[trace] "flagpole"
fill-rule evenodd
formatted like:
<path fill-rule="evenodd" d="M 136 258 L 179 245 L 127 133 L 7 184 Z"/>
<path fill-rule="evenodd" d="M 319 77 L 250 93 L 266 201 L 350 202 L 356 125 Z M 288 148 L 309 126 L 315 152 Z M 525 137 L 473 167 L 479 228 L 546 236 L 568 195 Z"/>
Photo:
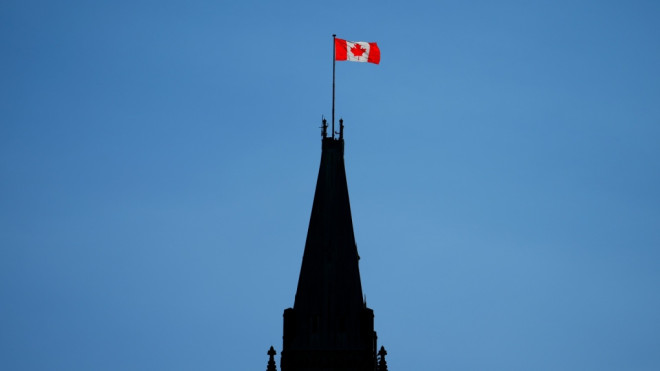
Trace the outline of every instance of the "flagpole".
<path fill-rule="evenodd" d="M 333 34 L 333 57 L 332 55 L 333 61 L 333 70 L 332 91 L 332 137 L 334 140 L 335 130 L 335 71 L 336 57 L 335 42 L 336 34 Z"/>

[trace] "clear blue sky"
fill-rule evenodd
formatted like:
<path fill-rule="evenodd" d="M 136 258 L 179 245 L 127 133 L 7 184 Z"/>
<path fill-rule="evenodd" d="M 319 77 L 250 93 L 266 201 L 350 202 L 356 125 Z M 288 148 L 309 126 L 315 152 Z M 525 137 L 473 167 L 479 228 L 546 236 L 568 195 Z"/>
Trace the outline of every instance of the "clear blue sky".
<path fill-rule="evenodd" d="M 0 370 L 265 370 L 269 346 L 281 349 L 282 311 L 293 304 L 320 157 L 320 118 L 331 113 L 331 34 L 354 41 L 378 41 L 382 55 L 380 66 L 345 62 L 337 64 L 337 116 L 345 118 L 346 164 L 364 292 L 375 313 L 379 341 L 388 348 L 390 370 L 601 371 L 660 370 L 660 1 L 262 1 L 9 1 L 0 6 Z"/>

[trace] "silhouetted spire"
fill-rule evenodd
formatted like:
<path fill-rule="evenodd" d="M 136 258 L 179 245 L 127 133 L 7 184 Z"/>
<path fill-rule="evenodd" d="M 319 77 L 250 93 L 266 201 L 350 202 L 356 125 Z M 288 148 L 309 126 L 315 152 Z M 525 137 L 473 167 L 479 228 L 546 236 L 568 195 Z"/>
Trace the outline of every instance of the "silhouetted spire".
<path fill-rule="evenodd" d="M 358 263 L 358 254 L 354 236 L 344 161 L 344 141 L 325 137 L 322 142 L 322 150 L 321 161 L 298 285 L 294 306 L 295 310 L 306 310 L 321 313 L 329 309 L 334 312 L 352 309 L 357 310 L 364 307 Z"/>
<path fill-rule="evenodd" d="M 363 297 L 358 262 L 359 258 L 354 235 L 344 161 L 343 120 L 340 120 L 339 138 L 322 138 L 321 161 L 295 300 L 293 308 L 286 309 L 284 313 L 284 332 L 280 371 L 338 370 L 355 371 L 374 371 L 377 365 L 376 352 L 376 334 L 373 330 L 373 311 L 366 307 Z"/>
<path fill-rule="evenodd" d="M 388 371 L 387 367 L 387 363 L 385 357 L 387 355 L 387 351 L 385 350 L 384 346 L 381 346 L 381 348 L 378 353 L 379 357 L 378 367 L 377 371 Z"/>
<path fill-rule="evenodd" d="M 267 354 L 269 355 L 269 359 L 266 371 L 277 371 L 276 363 L 274 359 L 274 357 L 277 353 L 273 347 L 274 346 L 271 346 Z"/>

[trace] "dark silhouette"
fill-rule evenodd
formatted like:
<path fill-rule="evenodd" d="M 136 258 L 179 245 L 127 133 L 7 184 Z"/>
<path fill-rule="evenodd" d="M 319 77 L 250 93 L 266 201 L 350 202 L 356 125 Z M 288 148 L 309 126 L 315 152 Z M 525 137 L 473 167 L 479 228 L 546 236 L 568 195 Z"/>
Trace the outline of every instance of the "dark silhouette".
<path fill-rule="evenodd" d="M 276 351 L 274 350 L 273 346 L 271 346 L 267 354 L 269 355 L 269 359 L 267 367 L 267 371 L 275 371 L 277 370 L 276 365 L 276 361 L 275 363 L 274 356 L 276 355 Z"/>
<path fill-rule="evenodd" d="M 340 118 L 339 122 L 340 124 L 340 130 L 337 134 L 337 132 L 334 133 L 339 135 L 339 140 L 343 140 L 343 131 L 344 127 L 343 123 L 343 119 Z"/>
<path fill-rule="evenodd" d="M 381 348 L 379 365 L 377 357 L 377 337 L 374 328 L 374 314 L 363 299 L 358 263 L 359 258 L 354 236 L 344 162 L 343 120 L 340 120 L 339 139 L 323 137 L 321 161 L 294 306 L 284 311 L 283 348 L 281 354 L 281 371 L 327 371 L 331 370 L 362 371 L 386 370 L 385 351 Z M 268 371 L 273 371 L 269 360 Z M 324 132 L 327 125 L 324 121 Z"/>
<path fill-rule="evenodd" d="M 378 353 L 379 357 L 378 367 L 377 371 L 388 371 L 387 367 L 387 363 L 385 359 L 386 354 L 387 356 L 387 352 L 384 347 L 385 346 L 381 346 L 381 348 Z M 271 349 L 273 349 L 272 346 Z"/>
<path fill-rule="evenodd" d="M 327 138 L 327 131 L 328 127 L 327 120 L 324 118 L 322 118 L 322 138 Z"/>

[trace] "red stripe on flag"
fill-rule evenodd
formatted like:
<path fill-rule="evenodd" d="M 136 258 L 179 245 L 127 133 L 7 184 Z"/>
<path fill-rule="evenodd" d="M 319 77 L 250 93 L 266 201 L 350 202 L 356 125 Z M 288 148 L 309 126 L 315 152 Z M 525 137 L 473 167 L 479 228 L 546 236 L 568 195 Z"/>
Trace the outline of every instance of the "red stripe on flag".
<path fill-rule="evenodd" d="M 344 61 L 342 60 L 347 60 L 347 45 L 346 40 L 336 38 L 335 41 L 335 60 Z"/>
<path fill-rule="evenodd" d="M 373 42 L 375 43 L 369 43 L 370 48 L 367 62 L 377 64 L 379 64 L 380 60 L 380 51 L 377 45 L 377 43 Z"/>

